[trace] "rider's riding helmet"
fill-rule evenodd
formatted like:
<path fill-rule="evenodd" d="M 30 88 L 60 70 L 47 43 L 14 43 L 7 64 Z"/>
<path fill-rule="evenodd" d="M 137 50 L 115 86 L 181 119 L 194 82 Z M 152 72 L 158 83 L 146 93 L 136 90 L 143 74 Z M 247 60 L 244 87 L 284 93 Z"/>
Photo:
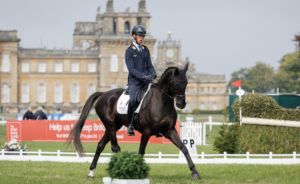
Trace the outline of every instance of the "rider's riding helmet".
<path fill-rule="evenodd" d="M 132 35 L 137 34 L 135 35 L 146 36 L 146 29 L 141 25 L 137 25 L 133 27 L 135 28 L 132 29 Z"/>

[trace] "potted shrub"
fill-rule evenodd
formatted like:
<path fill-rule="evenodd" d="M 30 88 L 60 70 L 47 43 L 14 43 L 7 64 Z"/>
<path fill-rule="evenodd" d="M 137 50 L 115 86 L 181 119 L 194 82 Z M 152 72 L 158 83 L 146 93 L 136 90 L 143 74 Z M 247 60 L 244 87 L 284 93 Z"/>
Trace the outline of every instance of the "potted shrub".
<path fill-rule="evenodd" d="M 109 162 L 107 170 L 110 177 L 104 177 L 103 179 L 103 183 L 106 184 L 148 184 L 150 183 L 149 179 L 147 179 L 150 168 L 145 162 L 144 158 L 142 156 L 135 153 L 125 152 L 119 152 L 121 153 L 114 154 Z"/>

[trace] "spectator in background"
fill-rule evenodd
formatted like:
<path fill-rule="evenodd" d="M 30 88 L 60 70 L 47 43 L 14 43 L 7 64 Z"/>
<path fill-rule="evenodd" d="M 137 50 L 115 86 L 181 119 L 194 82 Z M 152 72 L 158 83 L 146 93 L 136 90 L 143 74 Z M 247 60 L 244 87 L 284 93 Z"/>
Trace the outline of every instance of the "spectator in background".
<path fill-rule="evenodd" d="M 39 107 L 37 111 L 35 112 L 33 116 L 35 120 L 47 120 L 47 116 L 45 112 L 44 113 L 44 108 L 43 107 Z"/>
<path fill-rule="evenodd" d="M 30 107 L 28 107 L 28 110 L 24 113 L 23 118 L 23 120 L 30 120 L 34 119 L 34 115 L 32 111 L 32 108 Z"/>

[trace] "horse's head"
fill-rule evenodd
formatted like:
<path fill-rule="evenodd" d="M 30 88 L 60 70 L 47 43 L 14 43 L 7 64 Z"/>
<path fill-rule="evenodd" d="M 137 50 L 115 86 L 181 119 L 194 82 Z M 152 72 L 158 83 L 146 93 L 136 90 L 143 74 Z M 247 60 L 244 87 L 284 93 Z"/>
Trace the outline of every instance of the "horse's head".
<path fill-rule="evenodd" d="M 187 63 L 182 70 L 177 67 L 171 67 L 166 70 L 163 74 L 160 80 L 161 86 L 167 86 L 167 90 L 169 95 L 176 98 L 176 106 L 181 109 L 182 109 L 186 106 L 185 95 L 185 91 L 188 81 L 186 75 L 186 73 L 188 69 L 189 63 Z"/>

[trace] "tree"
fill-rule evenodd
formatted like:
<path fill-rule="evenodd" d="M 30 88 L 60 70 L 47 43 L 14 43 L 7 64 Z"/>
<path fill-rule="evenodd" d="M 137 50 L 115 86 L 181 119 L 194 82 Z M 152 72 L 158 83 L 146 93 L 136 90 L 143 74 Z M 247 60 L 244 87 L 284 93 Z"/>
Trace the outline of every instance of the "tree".
<path fill-rule="evenodd" d="M 242 68 L 239 70 L 232 73 L 231 79 L 228 85 L 230 85 L 232 81 L 238 80 L 242 80 L 242 88 L 246 90 L 246 91 L 250 91 L 254 90 L 257 92 L 262 93 L 271 91 L 274 87 L 274 83 L 273 79 L 274 75 L 274 71 L 273 67 L 267 64 L 261 62 L 257 62 L 256 65 L 250 68 Z"/>
<path fill-rule="evenodd" d="M 275 75 L 274 80 L 277 87 L 280 88 L 280 91 L 285 92 L 293 92 L 300 93 L 300 52 L 293 52 L 295 53 L 288 54 L 283 57 L 280 62 L 280 66 L 278 71 Z"/>

